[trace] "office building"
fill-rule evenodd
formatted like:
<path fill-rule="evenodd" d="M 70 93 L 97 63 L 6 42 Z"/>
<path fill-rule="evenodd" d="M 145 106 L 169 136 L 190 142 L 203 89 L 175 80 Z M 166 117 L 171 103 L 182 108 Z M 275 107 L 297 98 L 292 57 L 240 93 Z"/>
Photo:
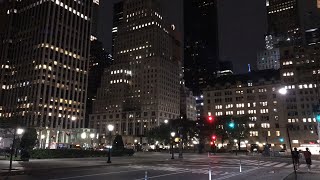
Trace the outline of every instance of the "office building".
<path fill-rule="evenodd" d="M 307 45 L 309 41 L 313 41 L 306 37 L 306 32 L 320 27 L 320 23 L 319 19 L 320 15 L 320 10 L 317 6 L 317 0 L 266 0 L 267 11 L 268 19 L 268 34 L 273 35 L 274 43 L 279 46 L 302 45 Z"/>
<path fill-rule="evenodd" d="M 12 5 L 6 12 L 8 16 L 14 16 L 14 21 L 11 21 L 5 28 L 11 34 L 5 37 L 11 44 L 4 44 L 5 48 L 9 49 L 6 54 L 1 56 L 1 64 L 10 71 L 10 76 L 7 77 L 2 87 L 5 91 L 2 109 L 2 116 L 8 121 L 18 119 L 22 126 L 36 127 L 39 131 L 39 137 L 43 138 L 47 148 L 53 143 L 70 142 L 72 136 L 67 131 L 71 129 L 84 127 L 86 100 L 87 78 L 88 73 L 91 18 L 91 0 L 81 1 L 76 1 L 58 0 L 52 1 L 48 0 L 36 1 L 29 0 L 21 1 L 9 1 L 5 0 L 4 3 L 8 3 Z"/>
<path fill-rule="evenodd" d="M 296 146 L 303 144 L 312 144 L 317 143 L 318 137 L 318 130 L 316 120 L 314 114 L 314 107 L 318 105 L 320 97 L 319 94 L 320 56 L 319 45 L 312 45 L 314 46 L 301 47 L 293 46 L 281 49 L 284 56 L 281 57 L 281 79 L 282 83 L 287 89 L 288 93 L 284 96 L 286 101 L 285 112 L 285 120 L 289 127 L 292 138 L 291 137 L 293 145 Z"/>
<path fill-rule="evenodd" d="M 193 95 L 192 91 L 191 91 L 183 85 L 181 85 L 180 94 L 180 112 L 181 116 L 189 120 L 191 120 L 196 121 L 197 119 L 196 103 L 196 99 Z"/>
<path fill-rule="evenodd" d="M 228 116 L 235 119 L 238 117 L 248 117 L 248 122 L 246 125 L 249 129 L 247 140 L 249 144 L 260 146 L 267 143 L 272 145 L 274 148 L 281 149 L 284 147 L 285 142 L 278 141 L 281 137 L 286 139 L 286 129 L 284 128 L 285 124 L 283 117 L 283 98 L 279 95 L 278 90 L 282 88 L 281 84 L 279 71 L 273 70 L 268 70 L 264 71 L 252 72 L 251 73 L 239 75 L 225 76 L 216 79 L 214 85 L 203 90 L 204 103 L 203 108 L 204 110 L 203 115 L 204 117 L 213 116 L 219 117 L 224 116 Z M 221 128 L 225 128 L 226 124 L 219 127 Z"/>
<path fill-rule="evenodd" d="M 97 98 L 94 102 L 93 107 L 93 114 L 90 115 L 90 128 L 97 128 L 102 138 L 106 135 L 106 126 L 112 123 L 115 127 L 114 134 L 119 134 L 123 136 L 125 143 L 133 142 L 134 138 L 138 136 L 143 136 L 148 130 L 159 125 L 168 119 L 180 118 L 180 88 L 181 56 L 182 52 L 181 45 L 181 38 L 175 30 L 175 26 L 167 24 L 162 14 L 162 10 L 158 0 L 125 0 L 123 3 L 123 12 L 122 17 L 114 17 L 119 19 L 124 18 L 117 26 L 117 36 L 114 49 L 114 62 L 110 67 L 105 70 L 102 80 L 101 88 L 99 88 Z"/>
<path fill-rule="evenodd" d="M 113 20 L 112 37 L 112 55 L 114 55 L 114 50 L 116 40 L 117 42 L 118 32 L 118 26 L 122 23 L 124 19 L 123 14 L 123 10 L 124 2 L 122 1 L 119 2 L 114 4 L 113 9 Z"/>
<path fill-rule="evenodd" d="M 184 2 L 184 70 L 186 83 L 186 87 L 193 91 L 195 95 L 200 96 L 200 89 L 207 86 L 211 80 L 215 77 L 218 69 L 219 54 L 218 29 L 218 12 L 217 8 L 218 4 L 216 0 L 189 0 Z"/>
<path fill-rule="evenodd" d="M 267 49 L 263 51 L 260 51 L 257 55 L 257 66 L 258 70 L 274 69 L 277 70 L 280 68 L 280 48 L 273 48 L 271 49 Z"/>
<path fill-rule="evenodd" d="M 89 121 L 89 114 L 92 114 L 93 105 L 93 101 L 95 101 L 97 97 L 97 92 L 99 87 L 101 87 L 101 79 L 103 75 L 105 68 L 109 67 L 111 64 L 113 60 L 113 58 L 111 54 L 107 53 L 103 46 L 102 42 L 98 40 L 93 40 L 92 42 L 91 40 L 90 53 L 89 69 L 88 74 L 88 82 L 87 95 L 86 110 L 85 127 L 88 127 Z"/>

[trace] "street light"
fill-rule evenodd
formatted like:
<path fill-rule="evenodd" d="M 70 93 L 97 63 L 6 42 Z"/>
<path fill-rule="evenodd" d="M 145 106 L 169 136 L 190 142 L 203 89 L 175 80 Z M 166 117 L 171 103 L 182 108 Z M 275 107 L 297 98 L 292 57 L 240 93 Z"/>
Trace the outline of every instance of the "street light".
<path fill-rule="evenodd" d="M 171 151 L 172 155 L 171 159 L 174 159 L 174 154 L 173 145 L 174 141 L 173 140 L 175 136 L 176 133 L 175 132 L 171 132 L 170 134 L 172 138 L 171 150 L 172 152 Z"/>
<path fill-rule="evenodd" d="M 16 135 L 20 135 L 24 133 L 24 129 L 20 128 L 17 127 L 14 131 L 12 145 L 10 153 L 10 158 L 9 167 L 9 171 L 13 170 L 12 169 L 12 164 L 13 156 L 15 149 L 16 139 Z"/>
<path fill-rule="evenodd" d="M 84 131 L 81 135 L 82 140 L 83 139 L 86 139 L 86 135 L 87 136 L 85 132 Z"/>
<path fill-rule="evenodd" d="M 109 124 L 107 127 L 109 131 L 109 144 L 110 142 L 109 146 L 108 159 L 107 163 L 111 163 L 111 154 L 112 142 L 111 144 L 112 136 L 112 132 L 114 129 L 114 125 Z"/>
<path fill-rule="evenodd" d="M 24 129 L 18 128 L 16 132 L 18 136 L 19 135 L 20 135 L 24 133 Z"/>
<path fill-rule="evenodd" d="M 291 155 L 292 153 L 292 148 L 290 134 L 289 135 L 289 130 L 288 125 L 286 128 L 288 139 L 290 149 Z M 281 88 L 278 90 L 279 94 L 280 94 L 284 96 L 287 94 L 287 89 L 285 88 Z M 296 170 L 296 166 L 294 164 L 294 159 L 292 155 L 292 160 L 294 171 L 296 177 L 297 175 Z M 283 104 L 283 111 L 284 113 L 285 111 L 285 105 L 283 101 L 284 106 Z M 283 118 L 285 118 L 285 116 L 283 112 L 284 117 L 283 115 Z"/>
<path fill-rule="evenodd" d="M 165 122 L 163 123 L 168 124 L 169 121 L 167 119 L 163 121 Z"/>
<path fill-rule="evenodd" d="M 93 134 L 92 132 L 90 135 L 91 141 L 91 145 L 93 149 L 93 140 L 95 136 L 94 132 Z"/>

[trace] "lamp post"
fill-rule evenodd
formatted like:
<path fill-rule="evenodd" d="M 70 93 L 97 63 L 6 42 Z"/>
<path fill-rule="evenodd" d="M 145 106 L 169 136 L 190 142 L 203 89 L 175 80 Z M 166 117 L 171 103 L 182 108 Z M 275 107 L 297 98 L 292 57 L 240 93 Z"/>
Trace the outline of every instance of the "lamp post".
<path fill-rule="evenodd" d="M 112 131 L 114 130 L 114 126 L 110 124 L 107 126 L 109 133 L 109 146 L 108 151 L 109 149 L 108 154 L 108 159 L 107 163 L 111 163 L 111 154 L 112 142 L 111 144 L 112 136 Z"/>
<path fill-rule="evenodd" d="M 292 157 L 292 161 L 294 170 L 295 176 L 297 176 L 296 171 L 296 166 L 294 164 L 294 159 L 292 155 L 292 149 L 291 140 L 289 132 L 289 129 L 287 125 L 286 130 L 287 134 L 289 143 L 290 151 L 290 153 Z M 279 94 L 283 96 L 285 96 L 287 93 L 287 89 L 285 88 L 280 88 L 278 91 Z M 283 100 L 283 118 L 285 118 L 285 103 Z"/>
<path fill-rule="evenodd" d="M 95 134 L 93 133 L 90 134 L 91 142 L 91 146 L 93 150 L 93 140 L 95 136 Z"/>
<path fill-rule="evenodd" d="M 12 165 L 13 155 L 15 150 L 16 136 L 16 135 L 20 135 L 24 133 L 24 129 L 18 128 L 14 129 L 14 131 L 12 145 L 10 155 L 9 171 L 13 170 L 12 169 Z"/>
<path fill-rule="evenodd" d="M 44 149 L 44 143 L 45 135 L 43 133 L 40 138 L 41 139 L 41 143 L 40 148 L 43 149 Z"/>
<path fill-rule="evenodd" d="M 171 143 L 171 151 L 172 155 L 171 159 L 174 159 L 174 151 L 173 146 L 174 142 L 175 132 L 171 132 L 170 134 L 172 138 Z"/>

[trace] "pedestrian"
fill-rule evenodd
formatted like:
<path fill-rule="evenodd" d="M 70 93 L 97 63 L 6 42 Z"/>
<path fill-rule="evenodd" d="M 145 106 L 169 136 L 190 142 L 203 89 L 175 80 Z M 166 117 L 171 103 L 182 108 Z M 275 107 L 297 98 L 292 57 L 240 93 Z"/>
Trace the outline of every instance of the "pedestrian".
<path fill-rule="evenodd" d="M 298 150 L 297 152 L 297 148 L 294 148 L 294 151 L 292 153 L 292 157 L 294 161 L 294 165 L 296 170 L 300 169 L 299 168 L 300 162 L 299 164 L 300 154 Z"/>
<path fill-rule="evenodd" d="M 310 172 L 312 163 L 311 158 L 311 153 L 307 147 L 305 153 L 304 151 L 304 155 L 308 168 L 308 172 L 309 170 Z"/>

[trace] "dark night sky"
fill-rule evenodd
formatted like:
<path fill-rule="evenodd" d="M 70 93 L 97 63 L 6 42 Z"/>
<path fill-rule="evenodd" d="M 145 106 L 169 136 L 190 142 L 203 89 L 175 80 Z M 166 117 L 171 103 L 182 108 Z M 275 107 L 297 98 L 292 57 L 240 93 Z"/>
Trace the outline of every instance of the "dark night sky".
<path fill-rule="evenodd" d="M 229 60 L 233 62 L 235 73 L 243 73 L 247 71 L 247 64 L 249 63 L 255 66 L 256 60 L 256 55 L 257 51 L 263 49 L 264 45 L 264 35 L 266 31 L 266 23 L 265 0 L 219 0 L 219 22 L 220 54 L 221 60 Z M 100 0 L 101 7 L 99 19 L 99 37 L 108 51 L 110 52 L 111 46 L 112 12 L 112 4 L 120 0 Z M 170 22 L 176 24 L 178 30 L 183 31 L 183 9 L 182 4 L 183 0 L 160 0 L 164 5 L 164 9 Z"/>

